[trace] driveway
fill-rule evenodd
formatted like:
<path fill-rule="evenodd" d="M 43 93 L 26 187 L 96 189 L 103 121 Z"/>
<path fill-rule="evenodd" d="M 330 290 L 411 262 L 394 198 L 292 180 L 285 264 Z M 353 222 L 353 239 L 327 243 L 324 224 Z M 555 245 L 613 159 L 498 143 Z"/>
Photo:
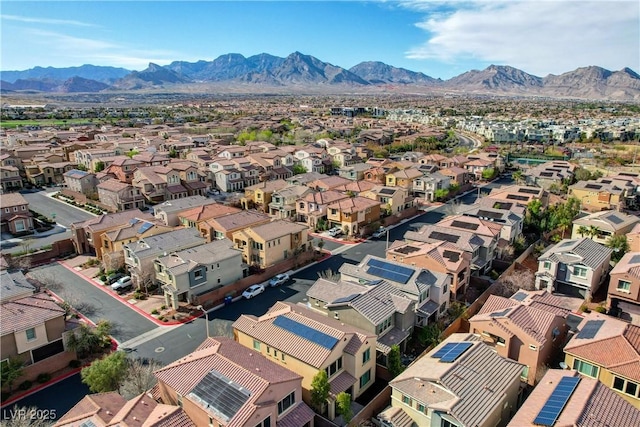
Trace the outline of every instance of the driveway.
<path fill-rule="evenodd" d="M 49 282 L 53 279 L 58 286 L 51 289 L 54 293 L 77 308 L 81 313 L 95 323 L 103 319 L 109 320 L 112 325 L 112 335 L 117 341 L 122 342 L 133 338 L 158 327 L 155 323 L 138 313 L 119 300 L 109 295 L 110 290 L 101 289 L 58 263 L 54 263 L 39 267 L 31 270 L 29 274 L 43 283 Z"/>

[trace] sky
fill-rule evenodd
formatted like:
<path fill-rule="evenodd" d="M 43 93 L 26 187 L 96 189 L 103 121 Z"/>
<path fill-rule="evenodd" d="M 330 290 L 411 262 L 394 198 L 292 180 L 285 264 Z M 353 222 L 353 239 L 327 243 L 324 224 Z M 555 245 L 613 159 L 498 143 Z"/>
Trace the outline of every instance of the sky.
<path fill-rule="evenodd" d="M 24 70 L 38 66 L 66 67 L 87 64 L 121 67 L 131 70 L 144 70 L 150 62 L 165 65 L 177 60 L 192 62 L 203 60 L 210 61 L 226 53 L 239 53 L 247 57 L 262 53 L 284 57 L 296 51 L 347 69 L 364 61 L 380 61 L 390 65 L 424 73 L 435 78 L 447 79 L 473 69 L 481 70 L 492 64 L 509 65 L 540 77 L 572 71 L 579 67 L 597 65 L 613 71 L 628 67 L 640 73 L 640 0 L 541 0 L 439 1 L 433 0 L 317 1 L 55 1 L 3 0 L 0 4 L 0 70 Z"/>

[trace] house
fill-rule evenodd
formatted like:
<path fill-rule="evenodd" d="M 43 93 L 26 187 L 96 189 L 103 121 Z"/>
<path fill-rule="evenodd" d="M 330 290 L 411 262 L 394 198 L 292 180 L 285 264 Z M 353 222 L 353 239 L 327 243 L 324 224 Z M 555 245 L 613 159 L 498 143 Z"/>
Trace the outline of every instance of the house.
<path fill-rule="evenodd" d="M 68 189 L 75 192 L 83 194 L 88 197 L 96 198 L 98 194 L 97 189 L 98 181 L 95 174 L 76 169 L 72 169 L 64 174 L 65 183 Z"/>
<path fill-rule="evenodd" d="M 313 427 L 314 413 L 302 400 L 302 384 L 303 378 L 288 365 L 283 366 L 272 357 L 250 346 L 248 348 L 228 338 L 216 337 L 207 339 L 194 352 L 155 372 L 158 382 L 156 389 L 161 403 L 173 407 L 181 407 L 195 426 L 246 427 L 292 426 Z"/>
<path fill-rule="evenodd" d="M 8 232 L 14 235 L 22 235 L 31 233 L 34 229 L 33 216 L 29 209 L 29 205 L 26 199 L 19 193 L 9 193 L 5 194 L 0 194 L 0 222 L 2 232 Z"/>
<path fill-rule="evenodd" d="M 578 165 L 565 161 L 551 161 L 533 167 L 527 170 L 525 174 L 526 184 L 543 188 L 548 191 L 552 185 L 560 185 L 563 183 L 569 183 L 573 181 L 574 173 Z"/>
<path fill-rule="evenodd" d="M 269 215 L 277 219 L 283 219 L 296 220 L 296 201 L 313 192 L 314 190 L 302 185 L 293 185 L 273 192 L 271 201 L 268 206 Z"/>
<path fill-rule="evenodd" d="M 102 259 L 104 245 L 103 238 L 103 234 L 109 231 L 119 228 L 133 220 L 137 221 L 142 220 L 151 220 L 154 218 L 148 213 L 143 213 L 137 209 L 108 214 L 104 214 L 88 220 L 72 223 L 70 228 L 72 241 L 77 254 L 94 254 L 98 259 Z"/>
<path fill-rule="evenodd" d="M 74 351 L 66 348 L 64 337 L 72 333 L 72 325 L 66 323 L 65 312 L 47 293 L 34 293 L 25 286 L 26 280 L 20 273 L 2 273 L 2 301 L 0 305 L 0 359 L 4 365 L 8 359 L 18 359 L 26 365 L 23 379 L 34 381 L 39 373 L 49 373 L 67 367 L 69 362 L 77 357 Z M 9 300 L 4 294 L 12 295 Z"/>
<path fill-rule="evenodd" d="M 241 203 L 244 209 L 257 209 L 263 212 L 269 212 L 269 203 L 271 203 L 273 193 L 279 190 L 281 190 L 291 185 L 281 179 L 278 180 L 266 181 L 250 186 L 244 188 L 245 196 L 241 199 Z"/>
<path fill-rule="evenodd" d="M 454 166 L 450 166 L 452 167 L 447 167 L 440 170 L 439 171 L 440 174 L 449 178 L 450 180 L 450 186 L 455 185 L 459 188 L 464 188 L 465 185 L 470 183 L 470 178 L 469 174 L 466 169 L 460 167 Z"/>
<path fill-rule="evenodd" d="M 98 194 L 98 197 L 101 203 L 114 209 L 114 211 L 124 211 L 132 209 L 143 209 L 145 206 L 145 197 L 140 193 L 140 189 L 131 185 L 115 179 L 109 179 L 100 183 L 96 186 Z"/>
<path fill-rule="evenodd" d="M 67 172 L 76 168 L 78 164 L 71 162 L 59 162 L 53 163 L 44 162 L 30 165 L 25 165 L 25 170 L 27 181 L 34 185 L 38 186 L 58 184 L 61 184 L 65 182 L 64 175 Z"/>
<path fill-rule="evenodd" d="M 536 425 L 561 426 L 631 426 L 640 425 L 640 411 L 603 384 L 591 378 L 580 375 L 574 371 L 551 369 L 545 375 L 507 425 L 507 427 L 518 427 Z M 558 401 L 564 402 L 561 406 L 554 404 Z"/>
<path fill-rule="evenodd" d="M 253 210 L 243 210 L 233 213 L 228 213 L 224 215 L 204 220 L 197 225 L 201 235 L 206 238 L 208 242 L 225 238 L 233 240 L 233 233 L 248 228 L 268 223 L 272 220 L 269 215 Z"/>
<path fill-rule="evenodd" d="M 470 267 L 471 263 L 471 255 L 468 253 L 444 241 L 436 241 L 431 243 L 423 242 L 407 242 L 396 239 L 387 250 L 386 259 L 444 274 L 449 276 L 451 285 L 450 290 L 451 299 L 456 300 L 464 296 L 469 284 L 471 273 Z"/>
<path fill-rule="evenodd" d="M 359 181 L 364 180 L 365 176 L 365 172 L 372 168 L 373 166 L 369 164 L 363 163 L 357 163 L 346 166 L 343 166 L 338 169 L 338 176 L 348 179 L 352 181 Z"/>
<path fill-rule="evenodd" d="M 526 366 L 522 373 L 523 380 L 532 385 L 537 384 L 545 367 L 553 361 L 555 356 L 560 355 L 567 336 L 568 328 L 562 313 L 544 310 L 544 307 L 535 307 L 518 300 L 527 298 L 527 292 L 517 292 L 511 299 L 491 294 L 478 313 L 469 319 L 470 327 L 470 332 L 479 335 L 484 342 L 494 348 L 500 356 L 517 361 Z"/>
<path fill-rule="evenodd" d="M 472 177 L 476 180 L 482 180 L 484 175 L 486 171 L 492 171 L 497 174 L 497 170 L 495 168 L 495 161 L 487 159 L 476 158 L 468 161 L 464 166 L 464 167 Z"/>
<path fill-rule="evenodd" d="M 499 238 L 511 244 L 513 244 L 517 238 L 522 235 L 524 221 L 525 215 L 508 209 L 500 209 L 500 204 L 489 207 L 485 207 L 475 204 L 465 208 L 459 212 L 464 217 L 471 217 L 476 218 L 484 222 L 489 221 L 500 225 L 500 231 Z"/>
<path fill-rule="evenodd" d="M 370 199 L 363 197 L 358 196 L 350 198 L 343 199 L 333 202 L 327 206 L 327 220 L 330 227 L 339 227 L 347 234 L 352 236 L 362 232 L 363 228 L 380 220 L 381 207 L 379 201 Z"/>
<path fill-rule="evenodd" d="M 142 161 L 133 159 L 128 157 L 124 157 L 113 161 L 109 166 L 104 169 L 105 172 L 114 175 L 118 180 L 126 183 L 131 184 L 134 176 L 134 172 L 137 168 L 145 165 Z"/>
<path fill-rule="evenodd" d="M 435 172 L 428 175 L 423 175 L 413 180 L 411 191 L 414 195 L 421 197 L 430 202 L 436 201 L 436 192 L 439 190 L 447 190 L 451 185 L 451 178 L 438 172 Z"/>
<path fill-rule="evenodd" d="M 0 296 L 0 303 L 3 303 L 29 296 L 35 293 L 36 289 L 35 286 L 30 283 L 21 271 L 16 271 L 10 272 L 3 268 L 0 272 L 0 287 L 1 291 Z"/>
<path fill-rule="evenodd" d="M 579 181 L 569 187 L 568 196 L 578 198 L 581 202 L 582 209 L 591 212 L 606 210 L 621 210 L 626 207 L 625 201 L 627 197 L 628 193 L 635 192 L 635 187 L 630 183 L 625 182 L 624 184 L 616 183 L 606 183 L 601 181 L 601 179 L 594 181 Z"/>
<path fill-rule="evenodd" d="M 588 237 L 601 244 L 606 244 L 612 235 L 627 235 L 640 221 L 637 215 L 628 215 L 619 211 L 607 210 L 605 211 L 595 212 L 591 214 L 574 219 L 571 236 L 572 240 L 581 237 Z"/>
<path fill-rule="evenodd" d="M 22 189 L 23 188 L 23 184 L 19 169 L 15 166 L 9 165 L 2 165 L 0 168 L 0 187 L 3 192 L 9 192 Z"/>
<path fill-rule="evenodd" d="M 445 314 L 449 306 L 450 294 L 450 277 L 444 274 L 417 267 L 410 267 L 401 263 L 376 257 L 368 254 L 360 263 L 356 265 L 345 263 L 339 269 L 342 281 L 366 284 L 382 280 L 387 281 L 402 292 L 406 296 L 416 302 L 415 308 L 416 314 L 416 325 L 423 326 L 434 322 Z"/>
<path fill-rule="evenodd" d="M 179 215 L 183 212 L 191 209 L 195 207 L 204 206 L 216 203 L 215 199 L 208 198 L 201 196 L 191 196 L 180 199 L 167 201 L 154 206 L 153 208 L 154 212 L 154 217 L 161 220 L 165 225 L 174 227 L 180 225 Z"/>
<path fill-rule="evenodd" d="M 516 206 L 527 207 L 529 203 L 535 200 L 540 200 L 544 208 L 548 203 L 548 193 L 542 188 L 513 185 L 510 186 L 492 189 L 489 195 L 485 196 L 486 198 L 499 203 L 500 202 L 515 203 Z"/>
<path fill-rule="evenodd" d="M 640 410 L 640 344 L 640 327 L 600 313 L 592 312 L 586 315 L 578 327 L 579 332 L 571 338 L 564 348 L 565 356 L 564 362 L 568 368 L 578 371 L 582 375 L 596 379 L 616 392 L 636 408 Z"/>
<path fill-rule="evenodd" d="M 375 360 L 373 356 L 376 346 L 376 335 L 366 332 L 303 306 L 284 302 L 277 302 L 262 316 L 242 315 L 233 323 L 234 337 L 239 343 L 284 366 L 302 377 L 302 399 L 309 404 L 312 379 L 321 370 L 325 370 L 329 379 L 330 389 L 327 412 L 330 420 L 336 417 L 336 396 L 343 391 L 349 393 L 352 399 L 358 398 L 375 382 L 376 374 Z"/>
<path fill-rule="evenodd" d="M 387 358 L 392 346 L 398 345 L 403 352 L 406 348 L 406 344 L 414 328 L 415 322 L 415 301 L 407 297 L 403 292 L 384 280 L 374 281 L 361 284 L 347 281 L 340 281 L 336 282 L 320 278 L 309 289 L 306 294 L 308 299 L 307 306 L 328 316 L 377 336 L 376 353 L 376 361 L 383 366 L 387 367 Z"/>
<path fill-rule="evenodd" d="M 207 220 L 230 214 L 237 213 L 242 210 L 238 208 L 218 203 L 212 203 L 201 206 L 198 206 L 181 212 L 178 216 L 181 225 L 185 227 L 199 228 L 200 224 Z"/>
<path fill-rule="evenodd" d="M 232 242 L 226 238 L 157 257 L 154 261 L 155 279 L 161 286 L 164 292 L 165 305 L 177 309 L 180 302 L 192 302 L 194 297 L 231 284 L 248 275 L 248 267 L 243 264 L 241 251 L 234 248 Z"/>
<path fill-rule="evenodd" d="M 417 169 L 413 167 L 402 169 L 387 173 L 385 177 L 385 186 L 390 187 L 400 187 L 405 189 L 409 191 L 412 189 L 414 180 L 423 176 L 422 172 Z"/>
<path fill-rule="evenodd" d="M 311 248 L 308 236 L 308 228 L 304 225 L 282 220 L 275 220 L 268 223 L 245 228 L 232 234 L 234 247 L 242 252 L 242 259 L 248 264 L 266 268 L 286 259 L 294 257 L 298 254 Z"/>
<path fill-rule="evenodd" d="M 607 298 L 607 307 L 611 312 L 618 313 L 618 317 L 632 317 L 632 323 L 639 324 L 640 314 L 640 252 L 627 252 L 613 268 L 610 272 L 610 277 Z"/>
<path fill-rule="evenodd" d="M 637 223 L 627 235 L 627 241 L 629 245 L 629 252 L 640 252 L 640 223 Z"/>
<path fill-rule="evenodd" d="M 360 193 L 360 196 L 378 201 L 385 212 L 391 215 L 399 213 L 414 206 L 414 198 L 409 196 L 409 190 L 401 186 L 394 187 L 382 186 L 376 186 L 370 190 Z"/>
<path fill-rule="evenodd" d="M 156 257 L 171 253 L 177 252 L 197 246 L 202 245 L 206 243 L 205 239 L 198 234 L 193 228 L 182 228 L 164 233 L 141 237 L 134 241 L 124 244 L 123 248 L 124 254 L 124 261 L 128 272 L 132 278 L 135 286 L 139 288 L 152 283 L 155 277 L 154 265 L 153 262 Z"/>
<path fill-rule="evenodd" d="M 53 426 L 58 427 L 97 426 L 110 426 L 114 425 L 129 426 L 169 426 L 192 427 L 197 426 L 184 411 L 181 407 L 158 403 L 153 397 L 146 393 L 141 394 L 128 401 L 116 391 L 87 395 L 65 414 L 61 416 Z"/>
<path fill-rule="evenodd" d="M 450 336 L 427 354 L 416 360 L 399 375 L 388 384 L 392 390 L 390 407 L 378 415 L 378 419 L 386 426 L 407 426 L 414 425 L 427 427 L 458 426 L 491 427 L 505 424 L 515 410 L 522 392 L 520 378 L 524 367 L 517 362 L 501 357 L 491 348 L 474 335 L 457 333 Z"/>
<path fill-rule="evenodd" d="M 349 198 L 349 195 L 339 191 L 331 190 L 327 191 L 315 191 L 307 194 L 296 201 L 296 207 L 297 221 L 306 223 L 311 229 L 315 229 L 321 220 L 326 221 L 328 204 Z"/>
<path fill-rule="evenodd" d="M 612 250 L 588 238 L 565 239 L 552 246 L 538 258 L 539 267 L 536 273 L 536 289 L 545 289 L 551 292 L 555 292 L 582 297 L 589 300 L 604 281 L 609 270 Z"/>
<path fill-rule="evenodd" d="M 319 179 L 308 183 L 307 184 L 308 187 L 318 191 L 323 191 L 334 190 L 339 187 L 346 185 L 352 182 L 348 179 L 338 176 L 327 176 L 329 177 Z"/>

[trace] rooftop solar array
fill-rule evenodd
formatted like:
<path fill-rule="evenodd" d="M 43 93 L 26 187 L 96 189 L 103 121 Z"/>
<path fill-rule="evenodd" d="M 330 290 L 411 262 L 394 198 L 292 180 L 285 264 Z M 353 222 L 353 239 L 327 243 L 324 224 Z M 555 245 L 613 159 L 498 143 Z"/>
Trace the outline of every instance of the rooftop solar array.
<path fill-rule="evenodd" d="M 459 260 L 460 256 L 460 254 L 459 253 L 454 251 L 444 250 L 443 252 L 443 256 L 449 260 L 451 262 L 456 262 Z"/>
<path fill-rule="evenodd" d="M 361 294 L 356 293 L 340 298 L 339 298 L 333 301 L 332 304 L 343 303 L 352 301 L 354 299 L 360 295 Z"/>
<path fill-rule="evenodd" d="M 451 224 L 452 227 L 465 229 L 468 230 L 477 230 L 479 226 L 479 224 L 471 223 L 462 221 L 454 220 Z"/>
<path fill-rule="evenodd" d="M 511 209 L 513 205 L 512 203 L 497 202 L 494 204 L 494 208 L 499 209 L 505 210 L 509 210 Z"/>
<path fill-rule="evenodd" d="M 140 221 L 140 220 L 136 218 L 133 218 L 129 220 L 129 224 L 133 225 L 134 224 L 135 224 Z"/>
<path fill-rule="evenodd" d="M 629 263 L 632 264 L 640 263 L 640 255 L 634 255 L 630 258 Z"/>
<path fill-rule="evenodd" d="M 539 194 L 540 191 L 535 189 L 525 188 L 520 188 L 518 191 L 518 192 L 526 194 Z"/>
<path fill-rule="evenodd" d="M 387 195 L 391 195 L 395 193 L 395 190 L 390 188 L 383 188 L 378 192 L 381 194 Z"/>
<path fill-rule="evenodd" d="M 369 267 L 366 273 L 370 274 L 399 283 L 406 284 L 415 271 L 412 269 L 407 267 L 401 266 L 377 259 L 370 259 L 367 264 Z"/>
<path fill-rule="evenodd" d="M 474 344 L 470 342 L 458 342 L 454 343 L 447 343 L 430 357 L 439 358 L 441 362 L 445 362 L 450 363 L 454 361 Z"/>
<path fill-rule="evenodd" d="M 550 427 L 554 425 L 569 399 L 580 381 L 580 377 L 563 377 L 549 397 L 549 398 L 534 420 L 534 424 L 544 426 L 548 426 Z"/>
<path fill-rule="evenodd" d="M 619 217 L 614 214 L 612 214 L 606 217 L 609 221 L 610 221 L 615 224 L 621 224 L 625 220 Z"/>
<path fill-rule="evenodd" d="M 496 212 L 484 210 L 478 210 L 477 215 L 488 218 L 495 219 L 501 219 L 503 215 L 501 212 Z"/>
<path fill-rule="evenodd" d="M 216 371 L 212 370 L 204 376 L 202 380 L 194 387 L 190 394 L 196 397 L 205 407 L 205 409 L 212 409 L 223 416 L 228 420 L 234 416 L 247 401 L 250 396 L 250 392 L 223 375 Z"/>
<path fill-rule="evenodd" d="M 433 231 L 429 236 L 429 238 L 442 241 L 446 241 L 451 243 L 455 243 L 459 240 L 459 236 L 449 234 L 436 231 Z"/>
<path fill-rule="evenodd" d="M 138 233 L 142 234 L 154 226 L 154 224 L 149 222 L 146 222 L 139 228 Z"/>
<path fill-rule="evenodd" d="M 552 177 L 553 175 L 553 173 L 549 172 L 542 172 L 541 171 L 540 176 L 547 177 Z"/>
<path fill-rule="evenodd" d="M 589 339 L 594 338 L 597 333 L 604 323 L 604 320 L 588 320 L 576 338 L 585 339 Z"/>
<path fill-rule="evenodd" d="M 527 296 L 527 294 L 523 292 L 518 292 L 510 298 L 520 302 L 524 300 Z"/>
<path fill-rule="evenodd" d="M 601 189 L 602 187 L 602 185 L 591 184 L 587 184 L 586 186 L 585 184 L 585 188 L 592 189 Z"/>
<path fill-rule="evenodd" d="M 419 251 L 420 249 L 421 248 L 407 245 L 409 246 L 406 246 L 395 249 L 395 251 L 404 254 L 408 254 Z"/>
<path fill-rule="evenodd" d="M 500 317 L 506 315 L 511 309 L 511 307 L 498 312 L 494 312 L 490 314 L 490 317 Z"/>
<path fill-rule="evenodd" d="M 273 322 L 273 324 L 294 334 L 307 340 L 317 344 L 327 349 L 331 350 L 338 341 L 338 339 L 315 329 L 284 316 L 278 316 Z"/>
<path fill-rule="evenodd" d="M 513 200 L 524 201 L 528 200 L 528 197 L 518 195 L 510 194 L 505 197 L 508 199 Z"/>

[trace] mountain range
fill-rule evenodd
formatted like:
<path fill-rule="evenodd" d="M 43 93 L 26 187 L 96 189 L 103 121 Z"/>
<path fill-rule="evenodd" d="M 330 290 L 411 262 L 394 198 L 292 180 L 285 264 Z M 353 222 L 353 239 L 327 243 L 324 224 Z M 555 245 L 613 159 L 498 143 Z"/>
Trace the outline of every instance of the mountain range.
<path fill-rule="evenodd" d="M 90 93 L 116 91 L 129 91 L 157 89 L 180 91 L 206 90 L 214 87 L 218 93 L 232 92 L 241 86 L 245 91 L 311 92 L 335 93 L 348 92 L 371 93 L 392 92 L 397 93 L 410 92 L 414 93 L 443 92 L 454 93 L 533 96 L 630 101 L 640 101 L 640 76 L 628 67 L 618 71 L 611 71 L 595 66 L 584 67 L 558 75 L 539 77 L 509 66 L 492 65 L 483 70 L 472 70 L 447 80 L 437 79 L 421 73 L 373 61 L 363 62 L 349 69 L 330 64 L 312 56 L 295 52 L 284 58 L 264 53 L 248 57 L 233 53 L 222 55 L 214 60 L 193 62 L 177 61 L 165 66 L 152 63 L 143 71 L 132 71 L 121 68 L 87 65 L 66 68 L 38 67 L 23 71 L 1 71 L 1 92 Z"/>

